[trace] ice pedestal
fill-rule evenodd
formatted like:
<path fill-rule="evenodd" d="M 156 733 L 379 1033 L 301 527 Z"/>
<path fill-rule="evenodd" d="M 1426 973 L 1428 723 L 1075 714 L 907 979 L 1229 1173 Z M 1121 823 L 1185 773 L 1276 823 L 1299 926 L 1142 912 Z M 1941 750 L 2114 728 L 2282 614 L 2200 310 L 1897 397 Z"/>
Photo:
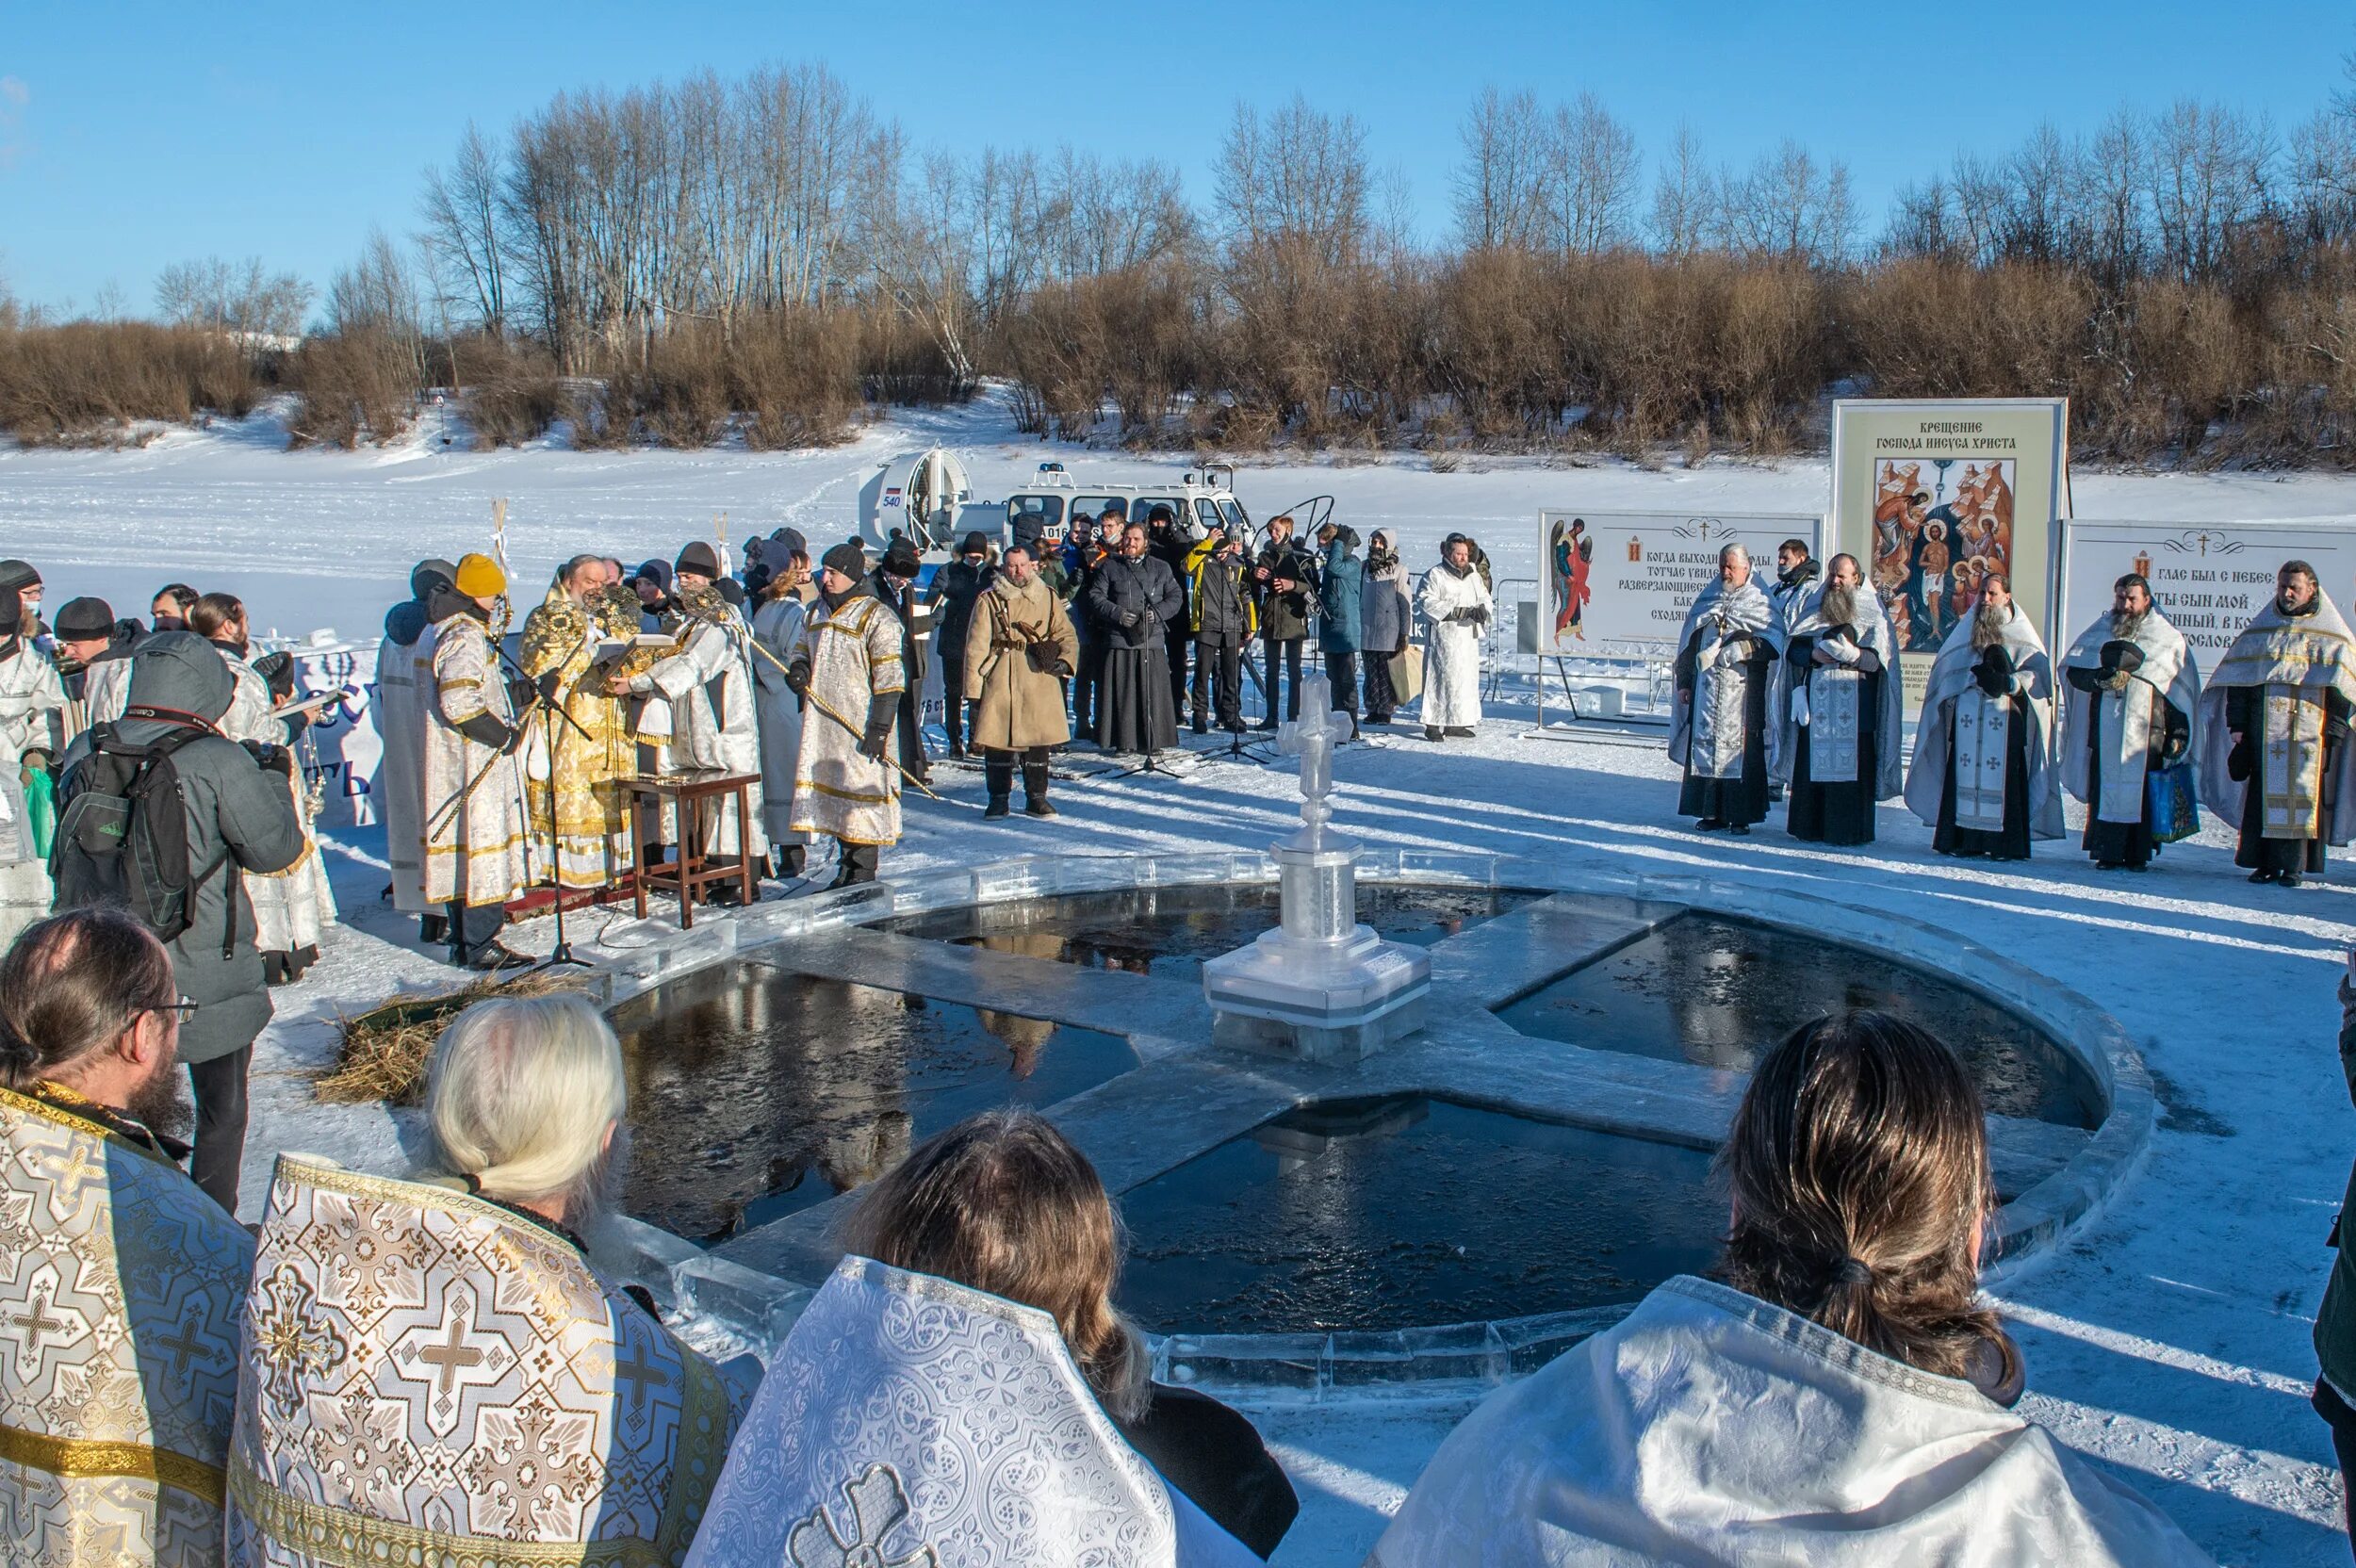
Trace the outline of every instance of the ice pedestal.
<path fill-rule="evenodd" d="M 1312 717 L 1284 726 L 1279 744 L 1301 757 L 1302 828 L 1270 848 L 1279 868 L 1281 923 L 1248 946 L 1205 961 L 1204 991 L 1214 1013 L 1214 1042 L 1278 1053 L 1316 1061 L 1354 1060 L 1421 1029 L 1430 975 L 1429 956 L 1421 949 L 1385 940 L 1355 919 L 1355 866 L 1363 846 L 1329 827 L 1332 746 L 1349 728 L 1329 710 L 1328 682 L 1320 676 L 1304 683 L 1302 705 Z"/>

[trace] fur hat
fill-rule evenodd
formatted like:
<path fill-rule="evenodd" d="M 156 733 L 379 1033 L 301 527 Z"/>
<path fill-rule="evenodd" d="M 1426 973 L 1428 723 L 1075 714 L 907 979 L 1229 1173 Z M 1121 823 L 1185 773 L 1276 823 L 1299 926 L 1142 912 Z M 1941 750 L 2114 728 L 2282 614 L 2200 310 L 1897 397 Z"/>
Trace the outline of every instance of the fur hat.
<path fill-rule="evenodd" d="M 456 570 L 454 564 L 436 558 L 429 558 L 419 562 L 413 569 L 410 580 L 413 597 L 419 601 L 428 600 L 434 587 L 453 585 Z"/>
<path fill-rule="evenodd" d="M 864 576 L 867 568 L 864 550 L 857 544 L 847 541 L 826 551 L 822 563 L 823 569 L 832 570 L 855 580 Z"/>
<path fill-rule="evenodd" d="M 723 576 L 717 552 L 711 544 L 696 540 L 685 546 L 679 553 L 674 562 L 674 572 L 683 574 L 690 573 L 715 580 Z"/>
<path fill-rule="evenodd" d="M 28 563 L 20 559 L 8 558 L 0 561 L 0 591 L 17 590 L 41 584 L 42 580 L 37 570 Z"/>
<path fill-rule="evenodd" d="M 883 557 L 882 568 L 889 575 L 904 579 L 913 579 L 920 570 L 920 556 L 913 543 L 905 535 L 898 535 L 892 539 Z"/>
<path fill-rule="evenodd" d="M 505 593 L 507 585 L 505 574 L 494 558 L 479 553 L 467 553 L 459 560 L 454 575 L 454 586 L 459 594 L 468 598 L 496 597 Z"/>
<path fill-rule="evenodd" d="M 74 641 L 108 637 L 112 634 L 115 619 L 111 607 L 103 599 L 84 596 L 69 601 L 57 611 L 54 625 L 57 636 L 61 640 Z"/>

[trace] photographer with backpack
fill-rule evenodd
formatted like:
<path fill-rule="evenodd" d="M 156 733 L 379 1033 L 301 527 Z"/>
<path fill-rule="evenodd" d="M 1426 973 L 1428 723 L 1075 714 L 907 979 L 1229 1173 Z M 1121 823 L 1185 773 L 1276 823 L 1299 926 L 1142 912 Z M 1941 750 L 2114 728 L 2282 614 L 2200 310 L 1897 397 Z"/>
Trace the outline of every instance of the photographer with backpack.
<path fill-rule="evenodd" d="M 58 785 L 59 821 L 51 864 L 57 910 L 100 905 L 124 907 L 167 944 L 177 988 L 197 1007 L 180 1027 L 179 1058 L 188 1064 L 198 1115 L 191 1177 L 229 1213 L 236 1211 L 247 1116 L 247 1075 L 254 1040 L 272 1015 L 243 874 L 282 872 L 303 854 L 303 834 L 270 747 L 228 741 L 217 728 L 234 697 L 235 679 L 221 654 L 202 637 L 184 631 L 154 634 L 134 654 L 125 716 L 85 732 L 64 754 Z"/>

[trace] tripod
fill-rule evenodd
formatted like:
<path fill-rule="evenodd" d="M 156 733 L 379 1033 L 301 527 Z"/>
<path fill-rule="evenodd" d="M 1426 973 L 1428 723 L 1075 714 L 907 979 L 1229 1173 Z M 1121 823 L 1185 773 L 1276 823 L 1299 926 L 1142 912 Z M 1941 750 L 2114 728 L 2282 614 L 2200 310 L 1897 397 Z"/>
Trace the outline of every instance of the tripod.
<path fill-rule="evenodd" d="M 555 923 L 554 941 L 550 954 L 528 972 L 536 973 L 556 967 L 594 968 L 593 964 L 575 956 L 565 934 L 564 885 L 562 876 L 558 825 L 556 720 L 560 715 L 584 741 L 594 744 L 596 739 L 570 712 L 562 712 L 556 702 L 540 694 L 537 704 L 543 711 L 544 739 L 548 751 L 548 773 L 546 784 L 549 846 L 549 872 L 553 899 Z M 531 679 L 502 645 L 499 650 L 500 658 L 523 678 Z"/>

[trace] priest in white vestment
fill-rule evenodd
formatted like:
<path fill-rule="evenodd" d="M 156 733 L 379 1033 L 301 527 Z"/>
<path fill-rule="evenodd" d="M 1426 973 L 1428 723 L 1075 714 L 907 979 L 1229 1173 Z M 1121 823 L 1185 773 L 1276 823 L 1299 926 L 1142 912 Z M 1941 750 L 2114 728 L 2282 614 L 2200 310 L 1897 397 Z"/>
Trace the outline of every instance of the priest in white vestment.
<path fill-rule="evenodd" d="M 771 845 L 777 874 L 798 878 L 805 869 L 809 835 L 793 827 L 794 776 L 805 715 L 801 697 L 785 679 L 810 607 L 801 594 L 810 573 L 807 554 L 796 548 L 781 554 L 774 544 L 768 564 L 774 568 L 752 619 L 752 637 L 757 647 L 752 663 L 759 727 L 764 832 Z"/>
<path fill-rule="evenodd" d="M 1843 553 L 1827 562 L 1827 586 L 1792 628 L 1778 653 L 1789 694 L 1773 749 L 1789 760 L 1788 829 L 1795 838 L 1839 845 L 1863 844 L 1874 839 L 1877 803 L 1902 792 L 1902 703 L 1894 630 L 1878 596 L 1865 588 L 1858 560 Z"/>
<path fill-rule="evenodd" d="M 766 856 L 759 730 L 755 708 L 750 629 L 713 586 L 721 569 L 713 547 L 698 541 L 682 549 L 675 564 L 675 600 L 683 618 L 677 651 L 630 682 L 633 692 L 661 697 L 669 709 L 668 767 L 674 771 L 753 776 L 758 780 L 747 788 L 747 820 L 740 821 L 733 796 L 709 798 L 698 805 L 701 847 L 708 865 L 734 865 L 746 856 L 761 863 Z M 736 902 L 738 890 L 732 881 L 709 890 L 715 903 Z"/>
<path fill-rule="evenodd" d="M 1766 814 L 1772 732 L 1769 724 L 1770 667 L 1775 659 L 1772 606 L 1757 581 L 1746 548 L 1736 543 L 1720 550 L 1718 576 L 1697 594 L 1682 624 L 1674 669 L 1675 712 L 1668 746 L 1669 760 L 1684 768 L 1678 813 L 1695 818 L 1700 831 L 1726 829 L 1743 836 Z"/>
<path fill-rule="evenodd" d="M 2146 579 L 2129 573 L 2116 580 L 2114 609 L 2081 632 L 2062 661 L 2065 704 L 2060 751 L 2066 790 L 2089 808 L 2083 843 L 2100 869 L 2145 870 L 2164 841 L 2156 836 L 2151 786 L 2156 773 L 2179 764 L 2193 748 L 2193 721 L 2199 712 L 2200 678 L 2196 662 L 2184 637 L 2154 604 Z"/>
<path fill-rule="evenodd" d="M 1940 854 L 2009 859 L 2028 859 L 2033 840 L 2062 838 L 2064 824 L 2052 743 L 2054 687 L 2051 660 L 2029 617 L 2016 607 L 2004 574 L 1992 572 L 1984 577 L 1976 607 L 1948 635 L 1929 673 L 1906 792 L 1908 807 L 1934 831 L 1934 849 Z"/>
<path fill-rule="evenodd" d="M 525 852 L 527 827 L 516 753 L 522 740 L 488 622 L 506 592 L 505 572 L 487 556 L 469 554 L 459 562 L 453 587 L 433 598 L 434 644 L 428 683 L 421 691 L 426 715 L 423 795 L 426 898 L 446 907 L 452 963 L 483 970 L 521 967 L 532 961 L 497 939 L 505 923 L 505 905 L 530 885 Z"/>
<path fill-rule="evenodd" d="M 2326 844 L 2346 845 L 2356 833 L 2356 748 L 2348 743 L 2351 716 L 2356 716 L 2356 655 L 2348 627 L 2307 562 L 2290 561 L 2278 573 L 2276 594 L 2229 648 L 2205 687 L 2202 701 L 2201 801 L 2238 830 L 2236 864 L 2250 869 L 2250 881 L 2297 888 L 2326 870 Z"/>
<path fill-rule="evenodd" d="M 1473 737 L 1481 715 L 1481 643 L 1495 613 L 1491 588 L 1473 564 L 1470 540 L 1453 533 L 1444 543 L 1441 562 L 1426 573 L 1417 590 L 1417 608 L 1426 622 L 1424 685 L 1420 713 L 1427 741 Z"/>
<path fill-rule="evenodd" d="M 905 683 L 902 624 L 883 602 L 862 593 L 863 557 L 854 544 L 827 550 L 822 565 L 820 599 L 810 609 L 789 665 L 789 684 L 807 700 L 794 777 L 790 825 L 796 832 L 823 834 L 838 841 L 840 863 L 835 888 L 875 880 L 881 848 L 896 841 L 901 832 L 901 775 L 893 763 L 892 730 Z"/>
<path fill-rule="evenodd" d="M 10 1563 L 45 1568 L 213 1568 L 221 1562 L 225 1474 L 237 1379 L 237 1328 L 254 1255 L 252 1237 L 180 1168 L 189 1114 L 180 1096 L 176 1047 L 183 1009 L 170 955 L 144 927 L 119 911 L 83 908 L 25 932 L 0 968 L 0 1245 L 8 1260 L 0 1271 L 0 1514 Z M 87 1015 L 94 1003 L 105 1013 L 86 1034 L 42 1033 L 41 1024 Z"/>

